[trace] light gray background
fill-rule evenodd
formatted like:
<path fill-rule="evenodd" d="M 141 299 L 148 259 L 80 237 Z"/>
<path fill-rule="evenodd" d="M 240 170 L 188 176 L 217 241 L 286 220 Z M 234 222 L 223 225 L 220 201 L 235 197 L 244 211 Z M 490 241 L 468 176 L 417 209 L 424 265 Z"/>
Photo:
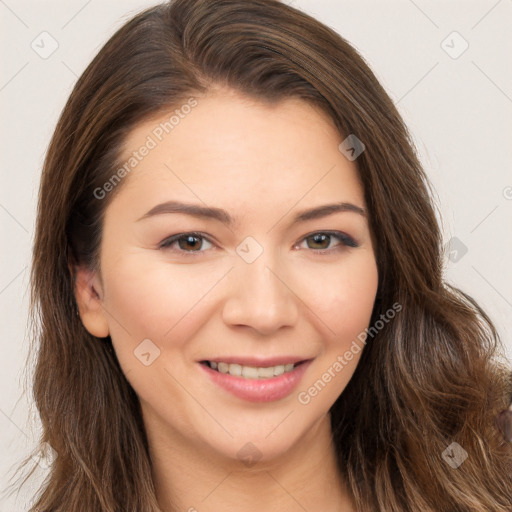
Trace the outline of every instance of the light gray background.
<path fill-rule="evenodd" d="M 459 251 L 446 258 L 446 278 L 474 296 L 491 315 L 506 343 L 508 354 L 512 356 L 512 279 L 510 268 L 512 257 L 512 177 L 511 168 L 512 116 L 512 70 L 509 63 L 512 52 L 512 0 L 446 1 L 416 0 L 372 1 L 296 0 L 289 3 L 306 11 L 336 30 L 361 52 L 395 102 L 414 136 L 423 162 L 437 193 L 442 213 L 446 244 L 455 236 L 460 242 L 450 248 Z M 107 39 L 135 12 L 154 3 L 142 0 L 104 1 L 95 0 L 39 1 L 0 0 L 0 38 L 3 51 L 0 82 L 1 136 L 0 224 L 1 228 L 0 320 L 0 490 L 7 484 L 11 469 L 34 445 L 39 429 L 37 420 L 29 416 L 29 393 L 23 394 L 24 375 L 22 371 L 27 355 L 28 342 L 26 333 L 28 272 L 33 238 L 37 190 L 44 154 L 59 114 L 77 78 Z M 13 497 L 0 499 L 0 512 L 26 511 L 27 489 L 16 502 Z M 49 36 L 39 36 L 45 30 L 59 43 L 56 51 L 44 60 L 31 47 L 32 43 L 44 52 L 51 48 Z M 465 42 L 453 33 L 457 31 L 470 46 L 456 59 Z M 44 478 L 45 471 L 42 467 L 37 478 Z"/>

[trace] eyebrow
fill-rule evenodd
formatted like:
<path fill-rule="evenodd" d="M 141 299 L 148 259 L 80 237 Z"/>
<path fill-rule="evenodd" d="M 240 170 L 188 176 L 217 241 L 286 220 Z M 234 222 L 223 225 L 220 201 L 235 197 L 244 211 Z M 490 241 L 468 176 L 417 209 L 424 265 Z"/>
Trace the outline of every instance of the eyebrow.
<path fill-rule="evenodd" d="M 231 227 L 235 225 L 237 219 L 233 218 L 228 212 L 220 208 L 204 206 L 197 204 L 174 201 L 168 201 L 157 205 L 152 208 L 145 214 L 137 220 L 138 221 L 158 215 L 165 214 L 184 214 L 200 218 L 212 219 L 217 220 Z M 326 217 L 333 214 L 343 212 L 354 212 L 364 217 L 368 214 L 364 208 L 348 202 L 340 202 L 315 207 L 301 211 L 294 216 L 292 223 L 293 224 Z"/>

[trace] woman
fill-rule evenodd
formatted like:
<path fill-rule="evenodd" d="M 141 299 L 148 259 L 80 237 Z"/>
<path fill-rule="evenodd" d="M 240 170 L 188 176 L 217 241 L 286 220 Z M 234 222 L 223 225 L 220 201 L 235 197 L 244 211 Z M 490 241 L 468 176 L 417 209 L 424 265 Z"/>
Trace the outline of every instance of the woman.
<path fill-rule="evenodd" d="M 47 154 L 41 184 L 32 276 L 34 322 L 40 318 L 34 391 L 43 426 L 42 441 L 56 453 L 48 481 L 34 505 L 33 511 L 317 510 L 368 511 L 504 511 L 512 509 L 512 453 L 493 420 L 510 403 L 510 372 L 498 362 L 500 342 L 491 321 L 468 295 L 442 282 L 441 239 L 427 182 L 407 130 L 394 105 L 361 57 L 342 37 L 305 14 L 275 0 L 178 0 L 143 11 L 121 28 L 102 49 L 78 81 L 61 116 Z"/>

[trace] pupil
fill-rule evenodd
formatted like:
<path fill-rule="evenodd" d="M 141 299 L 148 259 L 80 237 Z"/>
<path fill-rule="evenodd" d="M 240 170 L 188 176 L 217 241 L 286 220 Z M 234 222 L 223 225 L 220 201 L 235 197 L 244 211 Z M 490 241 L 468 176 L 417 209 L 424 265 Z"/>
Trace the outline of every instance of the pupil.
<path fill-rule="evenodd" d="M 327 241 L 328 235 L 320 234 L 313 236 L 313 240 L 315 244 L 322 244 L 322 240 L 324 243 L 326 239 Z M 326 247 L 321 247 L 324 248 Z"/>
<path fill-rule="evenodd" d="M 201 244 L 198 237 L 192 236 L 188 236 L 180 241 L 184 241 L 185 244 L 188 244 L 188 247 L 180 247 L 183 249 L 191 248 L 193 249 L 197 249 L 199 248 Z M 194 243 L 195 241 L 197 246 L 197 241 L 199 241 L 199 247 L 190 247 L 194 245 Z"/>

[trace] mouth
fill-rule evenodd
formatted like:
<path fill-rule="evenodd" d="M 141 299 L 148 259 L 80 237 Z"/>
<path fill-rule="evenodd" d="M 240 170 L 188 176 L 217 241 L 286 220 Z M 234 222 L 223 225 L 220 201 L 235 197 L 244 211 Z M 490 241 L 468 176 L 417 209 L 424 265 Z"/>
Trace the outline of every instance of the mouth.
<path fill-rule="evenodd" d="M 199 367 L 214 385 L 247 402 L 273 402 L 288 397 L 299 384 L 313 359 L 287 358 L 276 358 L 264 360 L 252 358 L 234 358 L 198 361 Z"/>
<path fill-rule="evenodd" d="M 302 360 L 295 363 L 291 363 L 271 365 L 249 365 L 238 363 L 231 363 L 224 361 L 201 361 L 201 364 L 208 366 L 210 369 L 223 374 L 228 374 L 235 377 L 241 377 L 247 379 L 268 379 L 292 372 L 296 368 L 302 364 L 306 363 L 309 360 Z"/>

